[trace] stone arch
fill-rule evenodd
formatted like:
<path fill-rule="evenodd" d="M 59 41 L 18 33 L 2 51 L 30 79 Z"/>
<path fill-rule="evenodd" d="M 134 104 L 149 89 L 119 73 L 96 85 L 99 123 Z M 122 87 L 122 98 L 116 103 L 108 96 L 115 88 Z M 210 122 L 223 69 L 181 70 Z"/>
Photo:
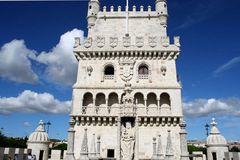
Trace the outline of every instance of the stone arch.
<path fill-rule="evenodd" d="M 157 97 L 155 93 L 149 93 L 147 96 L 147 106 L 150 107 L 157 107 Z"/>
<path fill-rule="evenodd" d="M 112 65 L 107 65 L 106 67 L 105 65 L 104 71 L 104 75 L 114 75 L 115 71 L 114 70 L 114 66 Z"/>
<path fill-rule="evenodd" d="M 144 61 L 143 62 L 139 62 L 136 67 L 137 83 L 139 80 L 140 79 L 149 79 L 151 82 L 151 75 L 152 69 L 150 64 Z"/>
<path fill-rule="evenodd" d="M 96 106 L 99 106 L 106 105 L 106 97 L 104 93 L 98 93 L 96 96 Z"/>
<path fill-rule="evenodd" d="M 144 105 L 144 95 L 142 93 L 138 92 L 136 93 L 135 93 L 134 97 L 134 101 L 135 103 Z"/>
<path fill-rule="evenodd" d="M 167 93 L 165 92 L 161 94 L 160 97 L 160 107 L 170 107 L 171 105 L 170 95 Z"/>
<path fill-rule="evenodd" d="M 114 92 L 113 92 L 109 94 L 108 99 L 108 106 L 111 106 L 119 103 L 119 101 L 118 94 Z"/>
<path fill-rule="evenodd" d="M 126 94 L 127 93 L 122 93 L 121 96 L 121 103 L 123 103 L 123 98 Z"/>
<path fill-rule="evenodd" d="M 84 94 L 83 99 L 83 104 L 81 105 L 85 106 L 88 106 L 92 104 L 93 104 L 93 94 L 89 92 L 88 92 Z"/>
<path fill-rule="evenodd" d="M 101 73 L 102 77 L 102 81 L 103 83 L 104 79 L 114 79 L 115 80 L 116 71 L 116 67 L 113 63 L 109 62 L 111 63 L 106 63 L 103 67 L 101 72 L 103 73 Z"/>

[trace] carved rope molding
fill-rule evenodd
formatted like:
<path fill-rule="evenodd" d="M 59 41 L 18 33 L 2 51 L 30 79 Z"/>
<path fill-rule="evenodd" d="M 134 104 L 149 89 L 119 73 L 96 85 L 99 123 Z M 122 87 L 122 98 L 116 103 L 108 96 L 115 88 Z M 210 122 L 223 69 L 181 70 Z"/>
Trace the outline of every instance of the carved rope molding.
<path fill-rule="evenodd" d="M 75 56 L 77 57 L 77 60 L 92 60 L 90 59 L 97 60 L 111 60 L 120 59 L 124 57 L 128 57 L 129 59 L 138 60 L 145 60 L 149 59 L 158 60 L 176 60 L 180 53 L 180 51 L 95 51 L 87 52 L 89 51 L 85 51 L 83 52 L 75 52 Z"/>

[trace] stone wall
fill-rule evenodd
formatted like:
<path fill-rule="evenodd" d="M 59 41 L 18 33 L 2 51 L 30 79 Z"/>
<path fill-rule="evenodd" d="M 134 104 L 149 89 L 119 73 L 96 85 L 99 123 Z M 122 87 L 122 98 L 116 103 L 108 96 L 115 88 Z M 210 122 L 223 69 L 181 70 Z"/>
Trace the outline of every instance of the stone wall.
<path fill-rule="evenodd" d="M 13 160 L 15 155 L 17 158 L 17 160 L 27 160 L 27 157 L 28 153 L 31 153 L 31 150 L 30 149 L 14 148 L 0 148 L 0 160 L 8 160 L 9 155 Z M 63 159 L 64 156 L 65 158 L 66 151 L 63 151 L 63 153 L 59 150 L 52 150 L 50 155 L 48 156 L 50 157 L 49 160 L 59 160 Z M 38 159 L 39 158 L 35 159 L 38 160 Z"/>

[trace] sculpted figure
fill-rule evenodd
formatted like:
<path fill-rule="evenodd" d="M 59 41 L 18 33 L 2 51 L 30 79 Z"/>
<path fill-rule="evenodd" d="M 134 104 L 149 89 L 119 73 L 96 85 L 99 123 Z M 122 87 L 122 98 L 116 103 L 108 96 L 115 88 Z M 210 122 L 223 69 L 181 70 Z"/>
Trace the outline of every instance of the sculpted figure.
<path fill-rule="evenodd" d="M 123 126 L 122 128 L 121 143 L 121 159 L 124 160 L 133 160 L 134 156 L 134 150 L 135 140 L 135 136 L 134 131 L 130 122 L 126 122 L 126 127 Z"/>

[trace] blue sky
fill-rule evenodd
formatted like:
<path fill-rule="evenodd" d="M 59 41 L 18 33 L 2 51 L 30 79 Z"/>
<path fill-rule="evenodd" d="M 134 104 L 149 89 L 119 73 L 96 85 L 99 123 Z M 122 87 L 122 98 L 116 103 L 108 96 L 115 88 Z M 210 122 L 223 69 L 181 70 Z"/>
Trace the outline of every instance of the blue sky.
<path fill-rule="evenodd" d="M 74 58 L 71 47 L 73 42 L 73 37 L 78 36 L 82 37 L 87 35 L 86 25 L 87 1 L 61 1 L 55 2 L 0 2 L 0 126 L 6 135 L 11 136 L 26 136 L 35 129 L 36 125 L 40 119 L 52 122 L 50 129 L 50 137 L 53 138 L 65 139 L 67 135 L 68 121 L 68 114 L 71 103 L 71 87 L 75 80 L 77 62 Z M 182 52 L 177 62 L 178 72 L 181 77 L 183 88 L 183 104 L 188 126 L 189 139 L 205 139 L 205 134 L 204 125 L 211 120 L 212 117 L 216 117 L 220 129 L 227 139 L 232 140 L 240 140 L 240 87 L 239 83 L 240 79 L 240 46 L 239 42 L 240 14 L 240 1 L 234 0 L 228 2 L 223 0 L 200 1 L 192 0 L 178 1 L 180 0 L 169 0 L 169 20 L 168 31 L 170 38 L 177 35 L 181 36 Z M 130 0 L 130 6 L 135 4 L 138 8 L 141 4 L 146 7 L 150 5 L 154 6 L 154 0 Z M 124 6 L 126 1 L 102 0 L 100 5 L 115 6 L 119 5 Z"/>

